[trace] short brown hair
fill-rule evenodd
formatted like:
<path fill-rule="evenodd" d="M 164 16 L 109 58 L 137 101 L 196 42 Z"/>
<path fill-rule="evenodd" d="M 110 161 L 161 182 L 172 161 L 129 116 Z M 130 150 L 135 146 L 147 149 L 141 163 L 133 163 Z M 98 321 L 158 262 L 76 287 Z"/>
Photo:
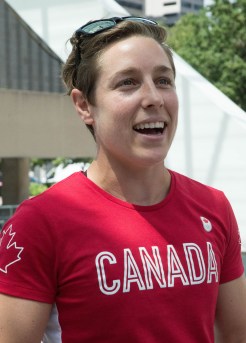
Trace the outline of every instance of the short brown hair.
<path fill-rule="evenodd" d="M 69 94 L 71 93 L 72 89 L 77 88 L 82 92 L 84 96 L 91 104 L 95 104 L 95 90 L 100 70 L 98 60 L 105 49 L 111 44 L 132 36 L 145 36 L 153 39 L 162 46 L 167 55 L 175 76 L 176 72 L 171 49 L 166 44 L 167 31 L 162 26 L 147 24 L 140 22 L 126 20 L 121 22 L 109 29 L 94 35 L 86 35 L 82 34 L 78 36 L 75 34 L 69 39 L 72 46 L 72 50 L 63 68 L 63 79 Z M 94 135 L 93 129 L 91 126 L 87 126 L 92 133 Z"/>

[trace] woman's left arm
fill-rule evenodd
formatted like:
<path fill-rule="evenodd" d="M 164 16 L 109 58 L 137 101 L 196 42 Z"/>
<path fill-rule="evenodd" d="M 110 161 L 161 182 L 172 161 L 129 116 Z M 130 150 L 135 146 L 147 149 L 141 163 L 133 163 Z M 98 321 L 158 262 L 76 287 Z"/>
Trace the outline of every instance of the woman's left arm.
<path fill-rule="evenodd" d="M 215 343 L 246 343 L 246 280 L 244 275 L 237 279 L 220 285 L 216 310 L 215 329 Z"/>

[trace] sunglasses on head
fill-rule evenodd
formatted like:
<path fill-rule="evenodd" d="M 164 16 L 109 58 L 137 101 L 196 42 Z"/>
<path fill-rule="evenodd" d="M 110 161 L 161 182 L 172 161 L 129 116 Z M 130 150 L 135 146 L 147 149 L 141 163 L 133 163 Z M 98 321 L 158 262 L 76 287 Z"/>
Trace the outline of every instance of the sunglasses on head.
<path fill-rule="evenodd" d="M 157 25 L 157 22 L 154 21 L 146 18 L 131 16 L 128 16 L 124 17 L 114 17 L 106 19 L 91 21 L 81 27 L 77 30 L 75 32 L 76 36 L 79 36 L 80 34 L 89 35 L 93 35 L 101 32 L 111 28 L 117 25 L 117 23 L 121 22 L 122 21 L 130 21 L 143 23 L 149 25 Z"/>

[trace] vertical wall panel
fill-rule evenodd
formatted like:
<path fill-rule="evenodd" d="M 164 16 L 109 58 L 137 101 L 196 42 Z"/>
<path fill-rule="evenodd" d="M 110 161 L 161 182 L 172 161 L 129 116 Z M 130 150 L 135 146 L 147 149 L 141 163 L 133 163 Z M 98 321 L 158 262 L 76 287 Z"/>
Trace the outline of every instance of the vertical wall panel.
<path fill-rule="evenodd" d="M 30 78 L 29 71 L 29 63 L 28 36 L 27 32 L 24 28 L 24 27 L 20 25 L 19 39 L 20 41 L 19 46 L 19 50 L 20 70 L 20 79 L 19 83 L 20 87 L 19 89 L 25 90 L 29 90 L 30 89 L 29 78 Z"/>
<path fill-rule="evenodd" d="M 7 58 L 9 61 L 8 67 L 9 83 L 9 87 L 13 89 L 18 89 L 18 67 L 19 53 L 17 43 L 17 23 L 16 19 L 12 14 L 10 11 L 8 17 L 9 18 L 7 23 L 8 27 L 7 29 L 8 35 L 7 45 L 9 45 L 8 50 L 8 54 Z"/>
<path fill-rule="evenodd" d="M 1 43 L 0 56 L 0 88 L 27 90 L 51 92 L 65 92 L 60 77 L 60 73 L 62 61 L 47 45 L 18 15 L 4 0 L 0 0 L 0 39 Z"/>
<path fill-rule="evenodd" d="M 0 14 L 0 40 L 1 44 L 0 55 L 0 87 L 3 87 L 3 85 L 6 85 L 6 62 L 5 64 L 6 56 L 6 42 L 5 35 L 6 37 L 5 30 L 5 6 L 3 2 L 4 1 L 0 1 L 0 12 L 2 15 Z"/>

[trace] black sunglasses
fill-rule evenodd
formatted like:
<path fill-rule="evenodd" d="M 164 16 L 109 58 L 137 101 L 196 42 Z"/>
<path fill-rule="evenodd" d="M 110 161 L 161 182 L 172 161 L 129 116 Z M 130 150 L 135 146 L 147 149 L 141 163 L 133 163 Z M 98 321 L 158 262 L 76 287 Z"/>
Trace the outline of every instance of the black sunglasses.
<path fill-rule="evenodd" d="M 128 16 L 124 17 L 114 17 L 106 19 L 91 21 L 81 27 L 75 31 L 75 36 L 80 36 L 80 34 L 89 35 L 93 35 L 111 28 L 117 25 L 117 23 L 121 22 L 122 21 L 131 21 L 143 23 L 149 25 L 157 25 L 157 22 L 154 21 L 146 18 L 131 16 Z"/>

